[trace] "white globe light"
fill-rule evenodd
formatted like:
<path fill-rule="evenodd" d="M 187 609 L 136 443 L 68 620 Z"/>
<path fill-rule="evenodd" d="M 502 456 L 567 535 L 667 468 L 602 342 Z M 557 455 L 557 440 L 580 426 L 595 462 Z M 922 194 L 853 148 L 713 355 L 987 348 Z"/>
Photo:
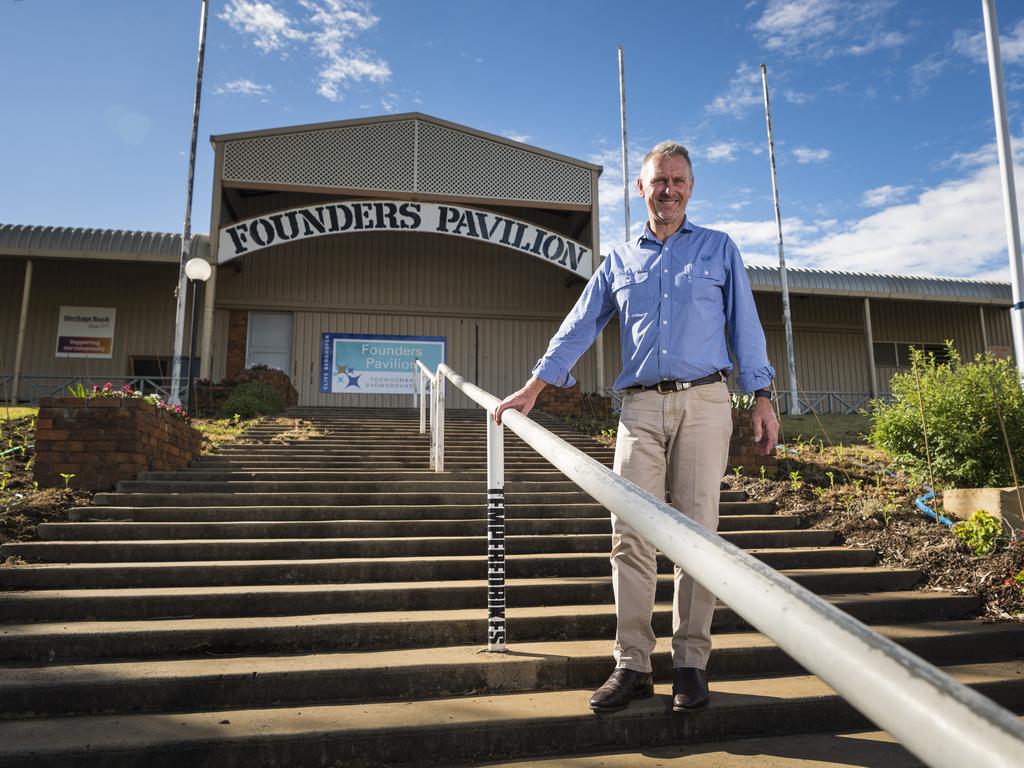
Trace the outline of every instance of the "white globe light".
<path fill-rule="evenodd" d="M 189 260 L 185 266 L 185 273 L 189 280 L 196 281 L 196 280 L 204 282 L 211 276 L 212 271 L 209 262 L 204 259 L 196 257 Z"/>

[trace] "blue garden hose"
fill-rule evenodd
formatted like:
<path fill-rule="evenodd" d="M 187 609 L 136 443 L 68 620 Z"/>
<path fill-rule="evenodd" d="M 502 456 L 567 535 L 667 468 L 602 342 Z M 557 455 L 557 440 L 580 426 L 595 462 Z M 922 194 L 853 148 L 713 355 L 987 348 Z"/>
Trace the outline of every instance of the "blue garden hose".
<path fill-rule="evenodd" d="M 933 511 L 925 502 L 935 497 L 934 490 L 928 485 L 923 486 L 927 493 L 915 499 L 915 505 L 925 514 L 931 518 L 949 527 L 953 527 L 953 522 L 947 518 Z"/>

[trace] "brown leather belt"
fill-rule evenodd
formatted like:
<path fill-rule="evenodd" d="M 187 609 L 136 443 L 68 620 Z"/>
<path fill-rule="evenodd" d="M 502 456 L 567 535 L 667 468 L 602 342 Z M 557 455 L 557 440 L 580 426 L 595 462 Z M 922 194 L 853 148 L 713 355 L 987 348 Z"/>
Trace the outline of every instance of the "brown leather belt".
<path fill-rule="evenodd" d="M 652 385 L 636 385 L 624 388 L 627 391 L 642 391 L 655 390 L 660 394 L 666 394 L 686 390 L 692 387 L 708 384 L 722 382 L 726 381 L 727 376 L 722 370 L 704 377 L 689 381 L 674 380 L 668 381 L 662 381 Z"/>

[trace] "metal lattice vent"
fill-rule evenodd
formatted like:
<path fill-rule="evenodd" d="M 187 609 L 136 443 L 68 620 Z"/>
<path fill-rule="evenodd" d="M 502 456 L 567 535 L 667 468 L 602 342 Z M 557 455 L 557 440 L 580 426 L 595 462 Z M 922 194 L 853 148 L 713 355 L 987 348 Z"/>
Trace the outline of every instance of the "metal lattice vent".
<path fill-rule="evenodd" d="M 444 196 L 591 205 L 591 170 L 466 132 L 420 120 L 402 120 L 241 139 L 225 143 L 223 177 L 226 182 L 383 191 L 420 192 Z"/>
<path fill-rule="evenodd" d="M 223 177 L 225 181 L 335 188 L 345 188 L 390 191 L 412 191 L 414 187 L 415 165 L 415 120 L 352 126 L 231 141 L 225 144 Z"/>
<path fill-rule="evenodd" d="M 589 170 L 542 155 L 444 127 L 419 121 L 418 191 L 441 195 L 463 196 L 537 202 L 551 202 L 587 205 L 591 204 L 591 174 Z"/>

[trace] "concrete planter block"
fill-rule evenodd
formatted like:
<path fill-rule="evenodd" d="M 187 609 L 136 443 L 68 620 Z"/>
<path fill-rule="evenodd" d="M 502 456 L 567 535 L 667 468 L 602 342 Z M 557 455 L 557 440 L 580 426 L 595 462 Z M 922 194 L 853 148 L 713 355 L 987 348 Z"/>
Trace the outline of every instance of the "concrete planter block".
<path fill-rule="evenodd" d="M 199 455 L 202 442 L 201 434 L 182 419 L 137 398 L 98 398 L 86 399 L 61 397 L 41 399 L 36 432 L 34 477 L 41 487 L 64 487 L 63 475 L 72 475 L 67 485 L 88 490 L 105 490 L 114 488 L 119 481 L 130 479 L 147 470 L 176 470 L 186 466 Z"/>
<path fill-rule="evenodd" d="M 943 492 L 943 506 L 946 513 L 965 521 L 980 509 L 1002 519 L 1018 532 L 1024 531 L 1024 520 L 1016 487 L 1007 488 L 986 488 L 950 489 Z M 1020 493 L 1024 497 L 1024 488 Z"/>

